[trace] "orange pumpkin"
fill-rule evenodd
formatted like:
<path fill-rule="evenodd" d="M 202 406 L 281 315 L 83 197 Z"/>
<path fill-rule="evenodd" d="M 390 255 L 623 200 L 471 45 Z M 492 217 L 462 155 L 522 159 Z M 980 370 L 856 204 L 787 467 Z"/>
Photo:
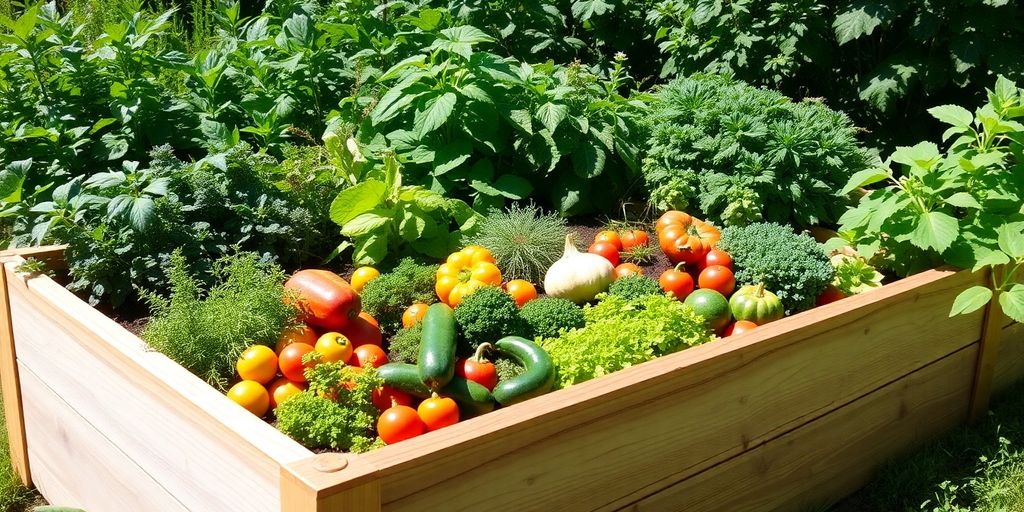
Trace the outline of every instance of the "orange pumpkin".
<path fill-rule="evenodd" d="M 709 251 L 713 248 L 720 238 L 720 233 L 718 229 L 709 224 L 683 212 L 673 210 L 667 212 L 660 217 L 656 224 L 660 247 L 672 263 L 698 264 L 703 261 Z"/>

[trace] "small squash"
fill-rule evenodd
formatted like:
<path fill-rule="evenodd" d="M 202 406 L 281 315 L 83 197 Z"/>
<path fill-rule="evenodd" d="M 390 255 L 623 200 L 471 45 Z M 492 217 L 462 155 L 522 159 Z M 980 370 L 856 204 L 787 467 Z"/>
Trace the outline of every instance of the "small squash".
<path fill-rule="evenodd" d="M 780 319 L 784 316 L 784 308 L 778 296 L 769 291 L 765 290 L 763 284 L 744 286 L 734 293 L 729 302 L 730 309 L 734 318 L 738 321 L 745 320 L 761 325 Z"/>

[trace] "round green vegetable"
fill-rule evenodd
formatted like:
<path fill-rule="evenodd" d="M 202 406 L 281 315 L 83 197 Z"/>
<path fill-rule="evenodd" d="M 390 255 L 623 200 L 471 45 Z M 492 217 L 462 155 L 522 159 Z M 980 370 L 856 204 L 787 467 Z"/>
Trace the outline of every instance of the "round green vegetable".
<path fill-rule="evenodd" d="M 472 355 L 482 343 L 491 342 L 504 336 L 526 334 L 527 329 L 520 315 L 519 308 L 511 295 L 496 287 L 483 287 L 467 295 L 455 309 L 455 318 L 460 336 L 458 352 L 464 356 Z"/>
<path fill-rule="evenodd" d="M 784 316 L 784 307 L 778 296 L 771 292 L 764 289 L 764 284 L 743 286 L 733 294 L 729 302 L 729 309 L 736 320 L 746 320 L 761 325 L 780 319 Z"/>
<path fill-rule="evenodd" d="M 517 336 L 508 336 L 497 341 L 494 345 L 499 352 L 520 362 L 525 368 L 525 372 L 518 376 L 507 380 L 500 381 L 492 392 L 495 400 L 503 406 L 511 405 L 549 392 L 553 386 L 555 376 L 554 365 L 549 355 L 539 346 L 533 342 Z"/>
<path fill-rule="evenodd" d="M 464 417 L 471 417 L 491 411 L 494 407 L 494 398 L 487 388 L 477 383 L 455 375 L 450 382 L 438 391 L 439 395 L 451 398 L 457 402 Z M 403 363 L 388 363 L 377 369 L 377 374 L 383 383 L 411 394 L 420 398 L 427 398 L 431 396 L 432 392 L 420 379 L 417 366 Z"/>
<path fill-rule="evenodd" d="M 422 333 L 417 364 L 420 381 L 429 388 L 436 390 L 447 384 L 453 378 L 456 355 L 456 328 L 455 315 L 453 309 L 444 303 L 437 303 L 430 306 L 422 322 Z"/>
<path fill-rule="evenodd" d="M 719 332 L 727 326 L 731 320 L 730 303 L 720 292 L 712 289 L 706 288 L 693 291 L 683 302 L 693 308 L 695 312 L 701 315 L 705 320 L 706 325 L 715 332 Z"/>
<path fill-rule="evenodd" d="M 543 297 L 529 302 L 520 309 L 520 316 L 527 325 L 530 336 L 549 338 L 558 336 L 561 330 L 569 330 L 583 327 L 585 323 L 585 317 L 582 308 L 567 299 L 552 297 Z"/>

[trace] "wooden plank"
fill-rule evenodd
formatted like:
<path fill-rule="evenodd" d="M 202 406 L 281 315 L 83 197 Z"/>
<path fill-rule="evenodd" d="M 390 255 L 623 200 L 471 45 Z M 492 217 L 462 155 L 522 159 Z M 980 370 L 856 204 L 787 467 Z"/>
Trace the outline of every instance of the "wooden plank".
<path fill-rule="evenodd" d="M 39 376 L 22 365 L 23 389 L 26 406 L 25 412 L 31 460 L 37 476 L 36 483 L 38 488 L 50 502 L 64 506 L 75 506 L 92 512 L 147 511 L 187 511 L 178 500 L 120 450 L 100 431 L 90 424 L 49 388 Z"/>
<path fill-rule="evenodd" d="M 49 269 L 56 270 L 62 270 L 66 268 L 66 264 L 64 256 L 66 245 L 49 245 L 45 246 L 28 247 L 4 250 L 0 252 L 0 262 L 14 258 L 26 259 L 31 258 L 44 262 Z"/>
<path fill-rule="evenodd" d="M 379 512 L 381 508 L 381 484 L 379 480 L 371 480 L 362 485 L 350 488 L 342 492 L 327 494 L 321 492 L 316 478 L 306 478 L 310 475 L 329 475 L 333 474 L 344 475 L 355 456 L 327 453 L 282 467 L 281 478 L 281 488 L 282 512 Z"/>
<path fill-rule="evenodd" d="M 11 304 L 20 362 L 40 376 L 56 393 L 140 467 L 169 490 L 190 510 L 279 510 L 279 473 L 281 463 L 267 452 L 282 456 L 292 445 L 290 460 L 306 459 L 311 453 L 247 412 L 159 353 L 146 351 L 142 343 L 108 319 L 74 298 L 59 311 L 35 291 L 51 281 L 41 276 L 23 282 L 12 280 Z M 90 317 L 98 316 L 112 325 L 104 337 L 89 328 Z M 118 339 L 122 346 L 114 346 L 109 340 Z"/>
<path fill-rule="evenodd" d="M 1002 342 L 1002 327 L 1006 322 L 1006 318 L 999 304 L 999 295 L 997 291 L 985 309 L 985 315 L 980 338 L 979 347 L 968 412 L 969 421 L 974 422 L 983 418 L 987 412 L 992 393 L 993 380 Z"/>
<path fill-rule="evenodd" d="M 464 510 L 478 507 L 478 489 L 487 488 L 489 508 L 578 508 L 625 505 L 806 423 L 915 370 L 977 341 L 983 313 L 947 319 L 948 305 L 962 289 L 981 281 L 968 273 L 930 271 L 864 294 L 764 326 L 750 333 L 721 340 L 643 364 L 358 457 L 365 468 L 317 483 L 324 492 L 339 492 L 381 477 L 385 510 Z M 494 480 L 501 480 L 501 490 L 495 491 Z"/>
<path fill-rule="evenodd" d="M 3 411 L 7 426 L 9 451 L 12 465 L 24 486 L 32 486 L 32 481 L 26 441 L 22 399 L 15 343 L 10 313 L 6 272 L 0 271 L 0 390 L 3 396 Z"/>
<path fill-rule="evenodd" d="M 898 456 L 954 427 L 965 419 L 978 349 L 976 343 L 827 415 L 624 508 L 632 512 L 684 510 L 688 512 L 710 512 L 726 510 L 733 512 L 812 510 L 831 504 L 866 484 L 880 466 L 893 457 Z"/>
<path fill-rule="evenodd" d="M 993 392 L 998 393 L 1024 378 L 1024 324 L 1012 323 L 1002 329 L 1001 335 L 1002 341 L 999 356 L 996 361 L 996 366 L 992 384 Z"/>

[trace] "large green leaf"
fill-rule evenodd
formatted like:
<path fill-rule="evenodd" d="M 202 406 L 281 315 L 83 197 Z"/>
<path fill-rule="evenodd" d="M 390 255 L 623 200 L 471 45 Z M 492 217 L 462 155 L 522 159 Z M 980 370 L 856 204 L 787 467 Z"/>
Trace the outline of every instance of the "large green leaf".
<path fill-rule="evenodd" d="M 353 264 L 358 265 L 375 265 L 381 262 L 387 254 L 388 250 L 389 232 L 382 231 L 371 235 L 357 239 L 354 243 Z"/>
<path fill-rule="evenodd" d="M 971 313 L 983 307 L 990 302 L 993 293 L 990 288 L 983 286 L 974 286 L 965 290 L 958 295 L 954 301 L 949 316 L 952 317 L 958 315 Z"/>
<path fill-rule="evenodd" d="M 549 133 L 554 134 L 558 126 L 568 115 L 568 108 L 564 105 L 547 102 L 537 109 L 535 116 L 547 129 Z"/>
<path fill-rule="evenodd" d="M 343 235 L 354 238 L 369 235 L 378 231 L 387 229 L 392 220 L 393 211 L 385 209 L 376 209 L 360 214 L 343 225 L 341 231 Z"/>
<path fill-rule="evenodd" d="M 832 26 L 839 44 L 842 45 L 866 35 L 871 35 L 877 27 L 892 19 L 894 12 L 887 2 L 878 2 L 870 0 L 854 0 L 845 11 L 838 14 Z"/>
<path fill-rule="evenodd" d="M 974 118 L 973 114 L 967 109 L 957 105 L 942 105 L 927 109 L 930 114 L 941 122 L 957 127 L 967 127 L 973 122 Z"/>
<path fill-rule="evenodd" d="M 386 186 L 383 182 L 376 180 L 367 180 L 340 192 L 332 202 L 330 209 L 330 219 L 341 227 L 357 216 L 377 207 L 382 200 L 386 193 Z"/>
<path fill-rule="evenodd" d="M 999 301 L 1003 311 L 1009 317 L 1018 322 L 1024 322 L 1024 284 L 1015 284 L 1007 291 L 1000 294 Z"/>
<path fill-rule="evenodd" d="M 431 132 L 441 127 L 448 119 L 451 115 L 455 107 L 457 100 L 457 95 L 452 92 L 447 92 L 427 100 L 422 111 L 417 113 L 414 130 L 420 139 Z"/>
<path fill-rule="evenodd" d="M 12 203 L 21 201 L 23 184 L 32 165 L 32 159 L 28 159 L 11 162 L 2 170 L 0 170 L 0 202 Z"/>
<path fill-rule="evenodd" d="M 959 223 L 955 218 L 945 213 L 932 211 L 923 213 L 918 217 L 915 228 L 910 236 L 910 242 L 914 245 L 923 249 L 933 249 L 940 253 L 944 252 L 956 239 L 959 233 Z"/>
<path fill-rule="evenodd" d="M 998 247 L 1010 257 L 1015 259 L 1024 258 L 1024 222 L 1016 222 L 1004 224 L 997 229 L 998 235 Z"/>
<path fill-rule="evenodd" d="M 852 176 L 844 188 L 840 192 L 841 196 L 847 194 L 856 189 L 882 181 L 889 177 L 889 171 L 879 168 L 872 168 L 859 171 Z"/>

